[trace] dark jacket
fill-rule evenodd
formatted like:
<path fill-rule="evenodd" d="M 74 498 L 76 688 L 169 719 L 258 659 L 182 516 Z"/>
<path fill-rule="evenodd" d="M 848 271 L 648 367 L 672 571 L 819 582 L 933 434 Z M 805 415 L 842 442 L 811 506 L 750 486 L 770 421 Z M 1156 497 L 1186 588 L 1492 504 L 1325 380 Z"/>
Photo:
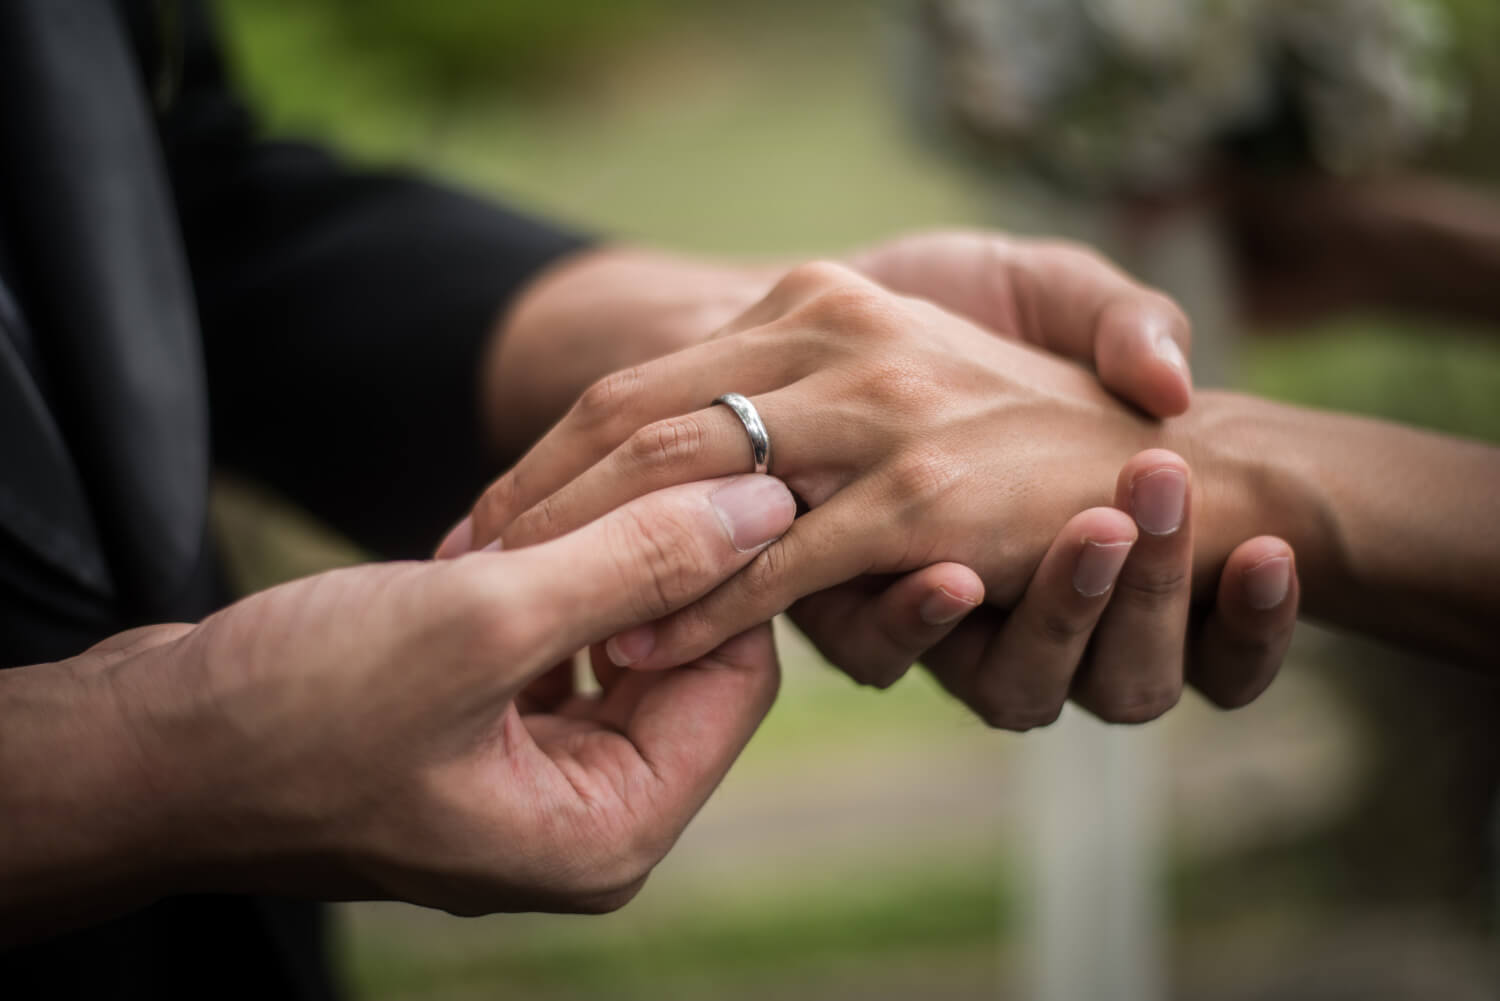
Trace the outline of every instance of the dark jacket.
<path fill-rule="evenodd" d="M 227 466 L 280 490 L 379 554 L 424 554 L 491 476 L 479 444 L 475 396 L 480 347 L 507 299 L 536 269 L 580 244 L 577 238 L 497 207 L 398 174 L 353 171 L 310 147 L 262 141 L 229 87 L 206 11 L 198 3 L 155 0 L 7 0 L 0 4 L 0 668 L 66 658 L 117 631 L 142 623 L 196 620 L 227 600 L 205 513 L 210 472 Z M 0 997 L 322 997 L 329 991 L 316 910 L 307 904 L 224 896 L 175 899 L 78 934 L 0 954 Z"/>

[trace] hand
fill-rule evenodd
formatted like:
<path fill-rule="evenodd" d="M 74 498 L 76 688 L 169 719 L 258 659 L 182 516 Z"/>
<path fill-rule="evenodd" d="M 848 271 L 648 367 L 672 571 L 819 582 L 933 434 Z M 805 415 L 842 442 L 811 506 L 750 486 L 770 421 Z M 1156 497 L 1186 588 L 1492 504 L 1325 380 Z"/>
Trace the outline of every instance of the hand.
<path fill-rule="evenodd" d="M 1041 592 L 1012 630 L 1034 638 L 996 643 L 995 622 L 948 653 L 950 686 L 997 726 L 1058 710 L 1036 691 L 1009 710 L 958 675 L 973 675 L 987 646 L 986 664 L 1026 649 L 1047 651 L 1070 676 L 1104 601 L 1073 601 L 1065 616 L 1056 612 L 1087 533 L 1080 525 L 1058 534 L 1064 516 L 1111 500 L 1107 485 L 1132 453 L 1167 439 L 1163 428 L 1120 407 L 1087 373 L 1025 347 L 995 338 L 926 303 L 894 296 L 837 265 L 798 267 L 717 340 L 610 377 L 585 394 L 566 419 L 481 498 L 463 534 L 480 546 L 499 535 L 508 549 L 552 536 L 663 482 L 744 467 L 748 451 L 742 426 L 724 407 L 693 410 L 728 389 L 748 393 L 773 431 L 773 468 L 812 509 L 782 540 L 702 602 L 660 623 L 616 638 L 613 649 L 639 669 L 665 666 L 804 598 L 868 574 L 898 574 L 927 568 L 915 582 L 899 582 L 884 600 L 890 613 L 936 594 L 935 576 L 979 572 L 959 583 L 997 609 L 1014 608 L 1039 565 Z M 1116 493 L 1155 540 L 1129 563 L 1122 612 L 1104 621 L 1112 642 L 1096 644 L 1111 667 L 1092 669 L 1085 703 L 1107 718 L 1147 719 L 1174 703 L 1182 683 L 1192 558 L 1203 586 L 1227 565 L 1218 613 L 1200 634 L 1192 681 L 1221 703 L 1238 704 L 1258 694 L 1278 667 L 1295 614 L 1296 592 L 1290 550 L 1277 540 L 1255 540 L 1232 552 L 1224 529 L 1193 546 L 1188 469 L 1174 456 L 1152 453 L 1123 478 Z M 1259 576 L 1280 579 L 1278 601 L 1257 609 L 1276 588 L 1248 586 Z M 1095 541 L 1129 542 L 1119 525 Z M 1030 671 L 1011 684 L 1028 685 Z"/>
<path fill-rule="evenodd" d="M 483 366 L 481 412 L 497 454 L 514 458 L 540 437 L 590 384 L 614 372 L 705 341 L 767 294 L 787 267 L 696 258 L 628 247 L 604 247 L 571 255 L 533 280 L 502 317 Z M 1160 418 L 1180 413 L 1188 406 L 1192 384 L 1185 357 L 1191 343 L 1187 318 L 1168 297 L 1139 285 L 1089 249 L 1055 242 L 1028 242 L 987 231 L 942 231 L 904 235 L 851 254 L 850 265 L 895 292 L 928 300 L 1000 336 L 1017 338 L 1095 369 L 1103 383 L 1123 399 Z"/>
<path fill-rule="evenodd" d="M 1089 248 L 1058 241 L 1024 241 L 991 231 L 952 230 L 908 234 L 851 255 L 849 265 L 895 293 L 922 298 L 995 333 L 1023 340 L 1056 355 L 1091 366 L 1105 387 L 1157 418 L 1183 414 L 1191 400 L 1191 377 L 1186 358 L 1191 346 L 1191 328 L 1184 313 L 1169 297 L 1140 285 Z"/>
<path fill-rule="evenodd" d="M 247 890 L 329 898 L 396 898 L 470 914 L 500 910 L 603 910 L 629 899 L 721 778 L 773 701 L 778 669 L 767 628 L 752 628 L 675 671 L 652 674 L 616 671 L 594 650 L 600 694 L 583 696 L 557 684 L 561 661 L 629 626 L 661 616 L 702 596 L 757 555 L 792 522 L 795 503 L 785 488 L 772 478 L 748 476 L 681 486 L 647 496 L 551 543 L 512 553 L 483 553 L 444 563 L 370 565 L 319 575 L 249 597 L 193 628 L 132 638 L 83 656 L 92 665 L 77 675 L 108 689 L 121 729 L 130 733 L 132 790 L 122 815 L 137 820 L 124 870 L 164 891 Z M 0 840 L 7 866 L 62 849 L 21 825 L 8 825 Z M 7 896 L 19 909 L 58 890 L 48 879 L 12 882 L 0 866 L 0 884 L 22 889 Z M 92 868 L 73 859 L 31 869 L 77 880 Z M 19 679 L 74 675 L 20 668 Z"/>

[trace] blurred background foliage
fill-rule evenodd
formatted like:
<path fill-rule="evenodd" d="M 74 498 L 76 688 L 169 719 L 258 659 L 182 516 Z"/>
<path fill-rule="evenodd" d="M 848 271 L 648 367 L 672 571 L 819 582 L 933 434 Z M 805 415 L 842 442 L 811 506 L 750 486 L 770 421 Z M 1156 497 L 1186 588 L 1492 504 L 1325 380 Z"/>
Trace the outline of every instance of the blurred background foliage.
<path fill-rule="evenodd" d="M 902 3 L 766 0 L 751 4 L 694 0 L 222 0 L 220 8 L 244 86 L 271 133 L 328 141 L 359 161 L 410 165 L 602 233 L 717 254 L 829 252 L 911 227 L 1024 219 L 1026 195 L 954 161 L 912 125 Z M 609 918 L 502 917 L 468 922 L 392 905 L 346 907 L 343 952 L 361 997 L 698 998 L 979 998 L 1014 992 L 1024 979 L 1024 738 L 985 732 L 918 671 L 888 694 L 856 689 L 788 634 L 784 695 L 735 772 L 637 902 Z M 1384 651 L 1305 629 L 1292 665 L 1262 703 L 1229 717 L 1189 704 L 1169 718 L 1171 970 L 1177 996 L 1208 999 L 1272 997 L 1461 998 L 1489 976 L 1483 935 L 1488 897 L 1479 869 L 1452 875 L 1446 826 L 1470 828 L 1490 807 L 1455 760 L 1492 744 L 1494 693 Z M 1232 382 L 1282 399 L 1371 413 L 1500 442 L 1500 340 L 1493 329 L 1364 314 L 1245 340 Z M 248 484 L 222 484 L 215 512 L 244 589 L 360 557 L 343 543 Z M 1432 152 L 1428 166 L 1488 182 L 1500 164 L 1500 3 L 1448 0 L 1470 109 L 1465 131 Z M 1275 978 L 1306 968 L 1350 993 L 1297 993 Z"/>

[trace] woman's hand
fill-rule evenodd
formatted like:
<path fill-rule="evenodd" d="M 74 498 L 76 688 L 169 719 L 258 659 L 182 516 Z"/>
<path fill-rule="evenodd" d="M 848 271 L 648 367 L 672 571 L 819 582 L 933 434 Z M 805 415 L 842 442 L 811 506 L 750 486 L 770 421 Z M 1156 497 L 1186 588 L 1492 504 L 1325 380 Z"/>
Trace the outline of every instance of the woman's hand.
<path fill-rule="evenodd" d="M 1259 693 L 1279 665 L 1295 614 L 1296 592 L 1290 550 L 1277 540 L 1255 540 L 1235 552 L 1217 536 L 1194 546 L 1188 469 L 1175 455 L 1150 451 L 1116 476 L 1134 454 L 1166 440 L 1161 426 L 1121 406 L 1085 371 L 981 330 L 923 301 L 896 296 L 839 265 L 815 264 L 793 269 L 768 296 L 710 342 L 610 376 L 585 394 L 563 422 L 487 492 L 458 536 L 478 547 L 498 537 L 507 549 L 549 538 L 662 484 L 746 468 L 749 452 L 743 427 L 729 410 L 704 404 L 729 390 L 751 396 L 774 438 L 772 468 L 811 509 L 788 534 L 707 599 L 653 626 L 615 638 L 612 651 L 638 669 L 670 666 L 806 597 L 869 575 L 976 572 L 965 597 L 981 590 L 996 610 L 1019 608 L 1006 622 L 965 623 L 929 661 L 956 692 L 996 725 L 1024 727 L 1054 715 L 1071 686 L 1105 718 L 1148 719 L 1175 702 L 1182 678 L 1194 556 L 1205 587 L 1229 561 L 1219 613 L 1201 634 L 1216 664 L 1195 663 L 1192 680 L 1218 701 L 1236 705 Z M 1104 620 L 1092 664 L 1074 687 L 1070 678 L 1105 601 L 1075 592 L 1071 608 L 1059 600 L 1092 540 L 1106 547 L 1133 542 L 1133 526 L 1098 523 L 1095 508 L 1114 501 L 1152 538 L 1122 570 L 1121 611 Z M 937 591 L 921 578 L 886 600 L 890 610 Z M 1066 668 L 1036 673 L 1025 662 L 1040 650 Z M 842 614 L 808 612 L 806 621 L 849 621 L 847 591 Z M 1008 672 L 1012 680 L 999 687 L 976 680 Z M 1060 532 L 1071 511 L 1087 522 Z"/>
<path fill-rule="evenodd" d="M 671 673 L 621 672 L 594 650 L 598 695 L 579 695 L 566 682 L 574 652 L 697 600 L 764 550 L 793 521 L 794 499 L 774 478 L 747 476 L 680 486 L 642 498 L 546 545 L 437 563 L 368 565 L 307 578 L 249 597 L 193 627 L 163 627 L 118 638 L 65 663 L 3 672 L 0 688 L 7 729 L 0 756 L 0 941 L 64 927 L 171 892 L 246 891 L 324 898 L 396 898 L 468 914 L 504 910 L 604 911 L 628 901 L 719 781 L 773 701 L 779 675 L 768 628 L 752 628 Z"/>
<path fill-rule="evenodd" d="M 537 440 L 589 385 L 608 374 L 702 342 L 762 298 L 784 273 L 786 267 L 684 256 L 625 246 L 585 250 L 563 259 L 533 280 L 501 318 L 483 366 L 480 404 L 485 428 L 498 456 L 514 458 Z M 1138 284 L 1091 250 L 1062 243 L 1024 241 L 993 232 L 953 230 L 909 233 L 850 254 L 849 265 L 894 292 L 928 300 L 1002 337 L 1020 339 L 1094 369 L 1106 387 L 1147 413 L 1163 418 L 1183 412 L 1191 396 L 1191 380 L 1185 359 L 1190 343 L 1189 324 L 1179 308 L 1165 295 Z"/>

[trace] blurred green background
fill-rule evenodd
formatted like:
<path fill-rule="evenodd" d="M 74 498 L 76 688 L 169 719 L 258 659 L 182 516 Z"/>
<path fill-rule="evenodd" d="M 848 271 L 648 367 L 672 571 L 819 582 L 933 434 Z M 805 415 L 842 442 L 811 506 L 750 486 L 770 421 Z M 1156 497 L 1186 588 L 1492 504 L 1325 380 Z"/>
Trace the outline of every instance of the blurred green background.
<path fill-rule="evenodd" d="M 243 82 L 272 133 L 323 138 L 361 161 L 404 163 L 603 233 L 679 248 L 726 254 L 829 252 L 917 226 L 992 223 L 1025 216 L 1022 198 L 919 140 L 903 104 L 899 5 L 840 0 L 740 4 L 663 0 L 446 0 L 234 0 L 220 5 Z M 770 719 L 728 781 L 634 905 L 606 918 L 506 917 L 467 921 L 389 904 L 344 907 L 340 948 L 357 995 L 370 998 L 980 998 L 1019 991 L 1026 970 L 1025 738 L 987 732 L 917 672 L 888 694 L 857 689 L 787 635 L 787 685 Z M 1372 988 L 1339 997 L 1462 997 L 1488 977 L 1486 887 L 1454 888 L 1446 825 L 1471 824 L 1493 790 L 1462 770 L 1466 746 L 1490 739 L 1494 698 L 1457 676 L 1309 628 L 1284 676 L 1258 705 L 1229 717 L 1189 704 L 1168 718 L 1169 948 L 1174 997 L 1265 998 L 1288 968 Z M 1274 397 L 1376 414 L 1500 442 L 1500 340 L 1495 331 L 1352 315 L 1319 328 L 1249 338 L 1235 354 L 1234 383 Z M 216 515 L 245 588 L 358 558 L 346 545 L 246 484 L 221 485 Z M 1465 133 L 1433 156 L 1434 166 L 1484 179 L 1500 160 L 1500 7 L 1484 0 L 1453 0 L 1472 111 Z M 1419 994 L 1392 993 L 1407 977 Z"/>

